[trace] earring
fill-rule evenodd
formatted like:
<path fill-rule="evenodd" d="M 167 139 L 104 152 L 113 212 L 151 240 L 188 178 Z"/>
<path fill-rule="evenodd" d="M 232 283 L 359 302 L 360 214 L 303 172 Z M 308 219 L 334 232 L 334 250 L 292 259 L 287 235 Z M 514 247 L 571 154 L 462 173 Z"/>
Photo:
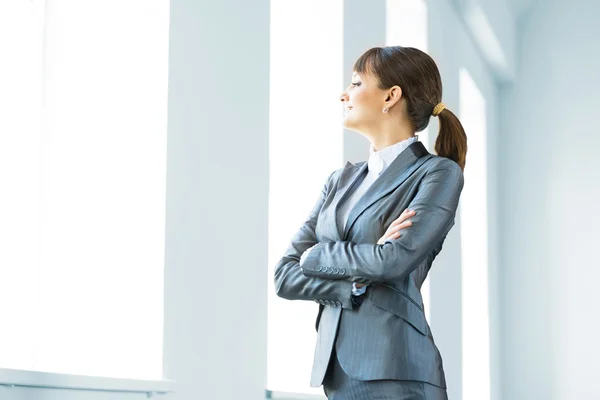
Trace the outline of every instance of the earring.
<path fill-rule="evenodd" d="M 385 107 L 383 110 L 383 113 L 387 113 L 388 111 L 387 107 L 386 109 Z"/>

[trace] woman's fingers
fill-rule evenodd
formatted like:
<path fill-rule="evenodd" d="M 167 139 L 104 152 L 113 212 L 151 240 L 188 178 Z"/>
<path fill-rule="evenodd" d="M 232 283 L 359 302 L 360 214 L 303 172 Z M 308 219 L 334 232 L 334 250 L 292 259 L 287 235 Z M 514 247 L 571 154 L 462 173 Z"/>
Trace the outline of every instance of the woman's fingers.
<path fill-rule="evenodd" d="M 394 220 L 390 226 L 391 227 L 401 223 L 407 219 L 415 215 L 415 211 L 413 210 L 408 211 L 408 209 L 407 209 L 403 211 L 403 213 L 395 220 Z"/>
<path fill-rule="evenodd" d="M 402 229 L 406 228 L 412 225 L 412 221 L 410 220 L 408 220 L 398 224 L 392 228 L 392 231 L 395 232 Z"/>
<path fill-rule="evenodd" d="M 396 238 L 400 236 L 400 231 L 409 227 L 412 226 L 412 221 L 406 221 L 392 228 L 388 234 L 386 234 L 387 237 L 383 240 L 387 240 L 387 238 Z"/>
<path fill-rule="evenodd" d="M 400 236 L 400 232 L 398 231 L 394 232 L 386 232 L 386 234 L 380 238 L 377 244 L 383 244 L 386 240 L 391 239 L 395 239 L 399 237 Z"/>
<path fill-rule="evenodd" d="M 400 217 L 393 221 L 391 225 L 388 228 L 386 232 L 378 242 L 378 244 L 383 244 L 386 240 L 398 238 L 400 235 L 400 230 L 405 229 L 412 226 L 412 221 L 408 220 L 407 219 L 415 215 L 417 213 L 413 210 L 405 209 Z"/>

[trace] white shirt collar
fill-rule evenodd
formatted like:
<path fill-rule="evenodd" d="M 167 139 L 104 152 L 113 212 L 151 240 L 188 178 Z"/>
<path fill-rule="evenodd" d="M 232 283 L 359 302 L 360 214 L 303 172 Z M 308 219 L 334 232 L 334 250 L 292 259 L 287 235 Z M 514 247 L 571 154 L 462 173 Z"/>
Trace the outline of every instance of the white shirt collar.
<path fill-rule="evenodd" d="M 377 151 L 375 151 L 373 146 L 371 143 L 369 149 L 368 170 L 374 173 L 378 176 L 393 162 L 395 158 L 413 143 L 418 140 L 418 135 L 415 136 L 391 145 Z"/>

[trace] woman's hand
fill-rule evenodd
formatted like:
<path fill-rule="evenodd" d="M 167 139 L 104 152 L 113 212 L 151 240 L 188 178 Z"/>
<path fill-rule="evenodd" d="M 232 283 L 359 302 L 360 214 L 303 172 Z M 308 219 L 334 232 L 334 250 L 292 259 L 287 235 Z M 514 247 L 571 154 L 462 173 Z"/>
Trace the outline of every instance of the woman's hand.
<path fill-rule="evenodd" d="M 376 244 L 382 244 L 388 239 L 397 239 L 400 235 L 400 230 L 408 228 L 412 225 L 412 221 L 408 220 L 407 219 L 415 215 L 415 211 L 406 209 L 398 218 L 391 223 L 386 232 L 379 240 Z"/>
<path fill-rule="evenodd" d="M 415 215 L 417 213 L 413 210 L 409 211 L 406 209 L 398 218 L 391 223 L 386 232 L 379 240 L 376 244 L 382 244 L 388 239 L 394 239 L 400 237 L 400 230 L 408 228 L 412 225 L 412 221 L 408 220 L 407 219 Z M 365 286 L 365 284 L 359 283 L 355 283 L 355 286 L 358 288 Z"/>

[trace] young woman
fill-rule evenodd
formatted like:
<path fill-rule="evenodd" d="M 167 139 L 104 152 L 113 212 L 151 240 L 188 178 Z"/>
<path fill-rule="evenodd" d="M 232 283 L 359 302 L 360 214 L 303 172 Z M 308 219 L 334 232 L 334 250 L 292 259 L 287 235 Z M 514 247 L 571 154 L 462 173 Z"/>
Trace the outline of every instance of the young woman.
<path fill-rule="evenodd" d="M 350 163 L 330 174 L 312 211 L 291 242 L 275 269 L 275 289 L 280 297 L 293 300 L 313 300 L 320 304 L 316 323 L 317 339 L 311 384 L 316 387 L 323 385 L 327 398 L 335 400 L 393 399 L 398 400 L 447 400 L 445 377 L 442 360 L 425 317 L 420 289 L 452 226 L 462 189 L 467 147 L 466 135 L 458 118 L 442 104 L 442 84 L 438 68 L 430 56 L 415 48 L 394 46 L 372 48 L 363 54 L 354 64 L 352 82 L 340 96 L 345 109 L 344 126 L 365 136 L 370 142 L 370 156 L 366 162 Z M 435 146 L 436 155 L 428 153 L 416 134 L 426 128 L 432 116 L 440 118 L 440 127 Z"/>

